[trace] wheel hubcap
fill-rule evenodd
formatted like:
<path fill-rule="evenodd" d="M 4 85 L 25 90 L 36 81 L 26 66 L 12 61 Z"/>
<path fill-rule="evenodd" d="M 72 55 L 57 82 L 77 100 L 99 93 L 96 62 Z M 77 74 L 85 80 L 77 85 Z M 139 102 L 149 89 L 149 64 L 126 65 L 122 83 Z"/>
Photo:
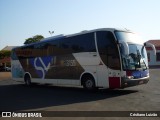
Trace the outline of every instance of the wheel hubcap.
<path fill-rule="evenodd" d="M 86 83 L 86 87 L 88 88 L 92 88 L 93 84 L 94 83 L 90 80 L 87 80 Z"/>

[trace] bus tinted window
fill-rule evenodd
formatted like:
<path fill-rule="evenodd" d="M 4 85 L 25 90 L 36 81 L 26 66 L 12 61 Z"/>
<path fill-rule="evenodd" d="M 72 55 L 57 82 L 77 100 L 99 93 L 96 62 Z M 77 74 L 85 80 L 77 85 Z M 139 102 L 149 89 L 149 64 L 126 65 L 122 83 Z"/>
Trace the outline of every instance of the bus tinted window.
<path fill-rule="evenodd" d="M 79 35 L 71 37 L 63 38 L 61 38 L 58 40 L 51 39 L 51 40 L 45 42 L 41 42 L 36 44 L 30 45 L 25 46 L 17 50 L 20 51 L 22 52 L 17 52 L 18 56 L 25 57 L 33 57 L 38 56 L 38 57 L 42 56 L 59 55 L 69 54 L 81 52 L 96 52 L 94 36 L 94 33 L 89 33 L 87 34 Z"/>
<path fill-rule="evenodd" d="M 115 42 L 115 39 L 112 33 L 110 32 L 104 31 L 100 31 L 102 32 L 97 32 L 97 38 L 98 50 L 101 58 L 105 65 L 106 65 L 110 68 L 118 70 L 120 69 L 120 63 L 119 54 L 117 46 Z"/>
<path fill-rule="evenodd" d="M 73 53 L 82 52 L 94 52 L 96 51 L 94 37 L 94 33 L 90 33 L 88 34 L 79 35 L 75 36 L 66 38 L 61 41 L 60 42 L 60 47 L 64 49 L 70 49 Z"/>

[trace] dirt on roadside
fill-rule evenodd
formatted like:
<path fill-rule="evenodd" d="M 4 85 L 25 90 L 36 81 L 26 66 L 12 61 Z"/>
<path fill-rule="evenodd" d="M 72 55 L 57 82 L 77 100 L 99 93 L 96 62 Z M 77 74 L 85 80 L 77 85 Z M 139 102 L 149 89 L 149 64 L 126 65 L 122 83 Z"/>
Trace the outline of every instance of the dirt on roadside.
<path fill-rule="evenodd" d="M 0 72 L 0 80 L 3 80 L 11 78 L 11 72 Z"/>

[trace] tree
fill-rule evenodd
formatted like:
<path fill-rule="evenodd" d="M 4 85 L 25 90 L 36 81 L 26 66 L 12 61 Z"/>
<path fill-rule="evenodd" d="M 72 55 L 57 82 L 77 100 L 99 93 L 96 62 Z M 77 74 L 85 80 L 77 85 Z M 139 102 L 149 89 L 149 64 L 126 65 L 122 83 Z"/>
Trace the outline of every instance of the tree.
<path fill-rule="evenodd" d="M 0 53 L 0 59 L 2 59 L 6 57 L 10 57 L 11 53 L 11 51 L 7 50 L 1 50 Z"/>
<path fill-rule="evenodd" d="M 36 35 L 32 37 L 25 40 L 24 44 L 30 44 L 36 42 L 38 42 L 45 37 L 41 36 L 43 35 Z"/>

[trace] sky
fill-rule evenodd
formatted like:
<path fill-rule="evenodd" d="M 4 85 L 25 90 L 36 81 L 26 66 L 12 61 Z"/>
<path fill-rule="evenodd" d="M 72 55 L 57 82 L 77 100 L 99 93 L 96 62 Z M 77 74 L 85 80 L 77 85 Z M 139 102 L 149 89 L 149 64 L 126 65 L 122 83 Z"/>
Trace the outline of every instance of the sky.
<path fill-rule="evenodd" d="M 35 35 L 42 35 L 45 37 L 50 37 L 49 31 L 54 31 L 53 35 L 65 34 L 63 35 L 73 34 L 85 30 L 90 30 L 100 28 L 125 28 L 133 31 L 137 33 L 142 37 L 145 42 L 151 39 L 160 39 L 160 0 L 0 0 L 0 50 L 6 46 L 22 46 L 26 38 L 32 37 Z"/>

